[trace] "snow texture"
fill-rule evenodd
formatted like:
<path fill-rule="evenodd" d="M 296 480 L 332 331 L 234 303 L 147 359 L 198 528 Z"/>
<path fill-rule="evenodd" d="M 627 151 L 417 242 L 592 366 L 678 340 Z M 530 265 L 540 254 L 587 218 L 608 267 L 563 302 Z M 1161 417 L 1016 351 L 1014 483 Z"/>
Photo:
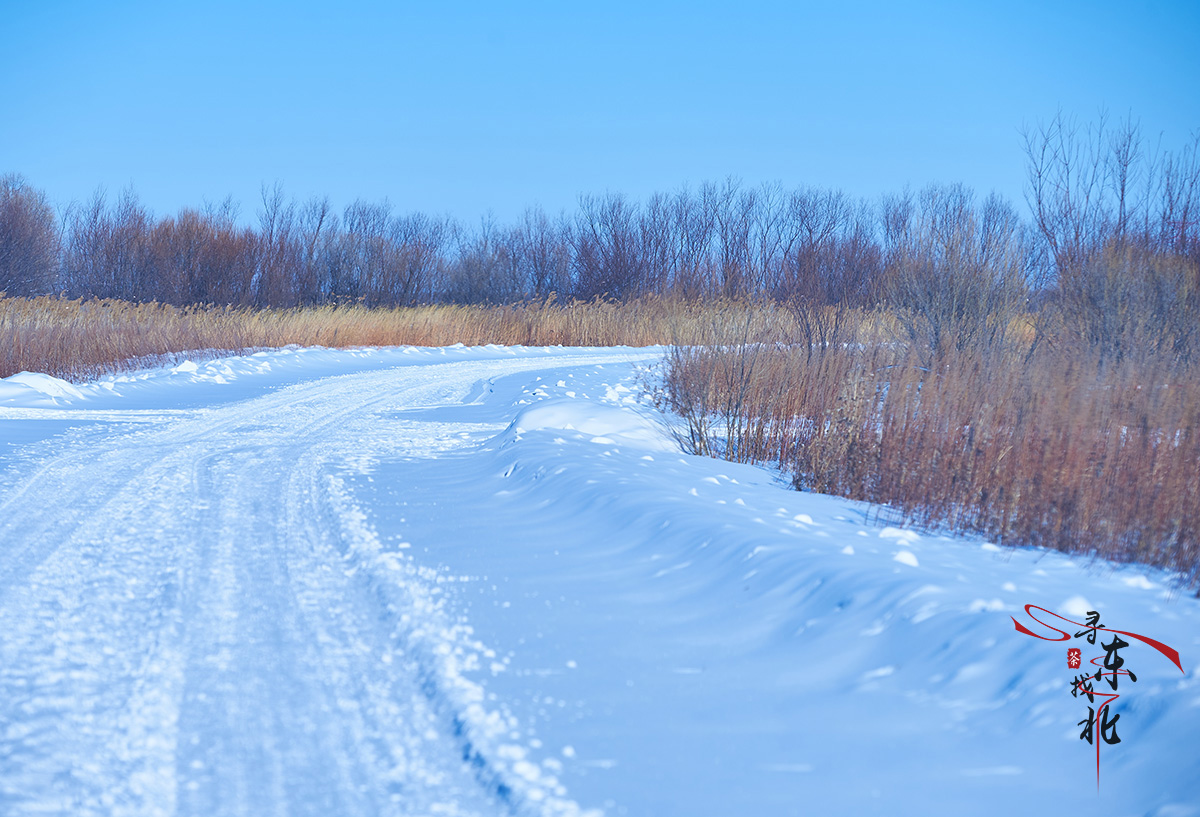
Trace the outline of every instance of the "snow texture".
<path fill-rule="evenodd" d="M 1161 572 L 913 530 L 860 503 L 788 490 L 772 472 L 683 454 L 642 390 L 662 350 L 458 347 L 440 349 L 280 350 L 235 358 L 199 359 L 77 386 L 29 372 L 0 381 L 0 815 L 701 815 L 1099 813 L 1115 815 L 1200 815 L 1199 605 Z M 1018 634 L 1011 616 L 1044 633 L 1022 611 L 1029 602 L 1075 618 L 1097 609 L 1105 626 L 1149 635 L 1180 650 L 1184 673 L 1140 642 L 1121 651 L 1138 682 L 1121 681 L 1119 745 L 1101 747 L 1098 792 L 1094 749 L 1078 738 L 1087 703 L 1071 696 L 1064 645 Z M 1088 660 L 1104 650 L 1073 638 Z"/>

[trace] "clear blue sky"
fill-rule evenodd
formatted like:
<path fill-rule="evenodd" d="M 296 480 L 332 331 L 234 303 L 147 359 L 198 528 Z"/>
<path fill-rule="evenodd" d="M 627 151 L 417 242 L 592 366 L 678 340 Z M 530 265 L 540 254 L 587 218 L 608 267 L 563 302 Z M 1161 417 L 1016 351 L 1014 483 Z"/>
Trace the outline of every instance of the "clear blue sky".
<path fill-rule="evenodd" d="M 0 172 L 19 172 L 57 203 L 88 197 L 99 184 L 113 193 L 131 184 L 159 215 L 232 195 L 252 217 L 262 183 L 280 182 L 297 198 L 326 193 L 338 208 L 359 197 L 476 221 L 486 210 L 506 221 L 531 202 L 553 211 L 573 207 L 579 192 L 621 191 L 636 197 L 734 174 L 746 181 L 833 186 L 867 196 L 933 181 L 958 181 L 1020 199 L 1024 178 L 1019 129 L 1062 110 L 1089 121 L 1104 107 L 1116 118 L 1131 111 L 1150 135 L 1177 149 L 1200 124 L 1200 2 L 868 2 L 610 3 L 166 2 L 0 0 Z"/>

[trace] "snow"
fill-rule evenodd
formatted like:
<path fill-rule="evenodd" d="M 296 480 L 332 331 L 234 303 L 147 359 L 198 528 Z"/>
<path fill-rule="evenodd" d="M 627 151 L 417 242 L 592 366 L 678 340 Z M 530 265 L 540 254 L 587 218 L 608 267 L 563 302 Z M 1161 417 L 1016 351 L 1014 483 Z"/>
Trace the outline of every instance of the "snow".
<path fill-rule="evenodd" d="M 25 371 L 0 380 L 0 405 L 49 406 L 57 405 L 61 401 L 69 401 L 83 398 L 82 393 L 68 382 L 45 374 L 35 373 Z"/>
<path fill-rule="evenodd" d="M 505 433 L 505 440 L 514 440 L 521 435 L 533 431 L 555 430 L 561 432 L 571 432 L 593 443 L 644 449 L 659 452 L 676 452 L 678 448 L 668 429 L 645 415 L 629 411 L 626 405 L 611 405 L 580 398 L 544 399 L 519 411 Z"/>
<path fill-rule="evenodd" d="M 27 372 L 0 383 L 0 814 L 434 814 L 625 815 L 1042 813 L 1096 807 L 1108 814 L 1198 814 L 1200 605 L 1161 572 L 914 530 L 861 503 L 791 491 L 771 471 L 683 454 L 641 388 L 662 350 L 456 346 L 439 349 L 285 349 L 226 359 L 205 355 L 77 386 Z M 1070 696 L 1063 646 L 1015 632 L 1027 603 L 1079 618 L 1097 609 L 1105 626 L 1145 634 L 1179 649 L 1185 674 L 1140 642 L 1121 652 L 1139 680 L 1121 687 L 1119 745 L 1101 747 L 1099 794 L 1093 749 L 1077 738 L 1087 705 Z M 1101 650 L 1075 639 L 1088 659 Z"/>

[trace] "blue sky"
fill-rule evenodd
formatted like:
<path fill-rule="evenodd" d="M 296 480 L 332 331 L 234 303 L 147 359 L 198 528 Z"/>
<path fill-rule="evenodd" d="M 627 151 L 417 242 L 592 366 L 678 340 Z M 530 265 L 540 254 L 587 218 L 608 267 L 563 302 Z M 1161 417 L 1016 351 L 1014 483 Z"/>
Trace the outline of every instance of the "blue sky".
<path fill-rule="evenodd" d="M 248 219 L 257 206 L 261 184 L 279 182 L 296 198 L 327 194 L 338 208 L 359 197 L 476 221 L 487 211 L 506 221 L 534 202 L 553 212 L 572 208 L 580 192 L 620 191 L 635 197 L 732 175 L 747 181 L 833 186 L 864 197 L 935 181 L 958 181 L 1020 199 L 1023 180 L 1020 129 L 1063 111 L 1090 122 L 1103 107 L 1115 118 L 1132 111 L 1150 137 L 1175 150 L 1200 126 L 1200 2 L 820 3 L 310 3 L 0 1 L 0 172 L 19 172 L 58 204 L 131 185 L 159 215 L 233 195 Z"/>

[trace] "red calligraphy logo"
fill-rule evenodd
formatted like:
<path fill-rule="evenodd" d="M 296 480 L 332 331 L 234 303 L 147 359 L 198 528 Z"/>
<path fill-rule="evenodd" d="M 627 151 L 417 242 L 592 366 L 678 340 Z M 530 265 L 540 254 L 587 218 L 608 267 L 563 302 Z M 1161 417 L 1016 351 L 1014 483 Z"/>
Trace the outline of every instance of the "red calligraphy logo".
<path fill-rule="evenodd" d="M 1068 648 L 1068 667 L 1071 669 L 1080 669 L 1082 657 L 1080 648 Z"/>

